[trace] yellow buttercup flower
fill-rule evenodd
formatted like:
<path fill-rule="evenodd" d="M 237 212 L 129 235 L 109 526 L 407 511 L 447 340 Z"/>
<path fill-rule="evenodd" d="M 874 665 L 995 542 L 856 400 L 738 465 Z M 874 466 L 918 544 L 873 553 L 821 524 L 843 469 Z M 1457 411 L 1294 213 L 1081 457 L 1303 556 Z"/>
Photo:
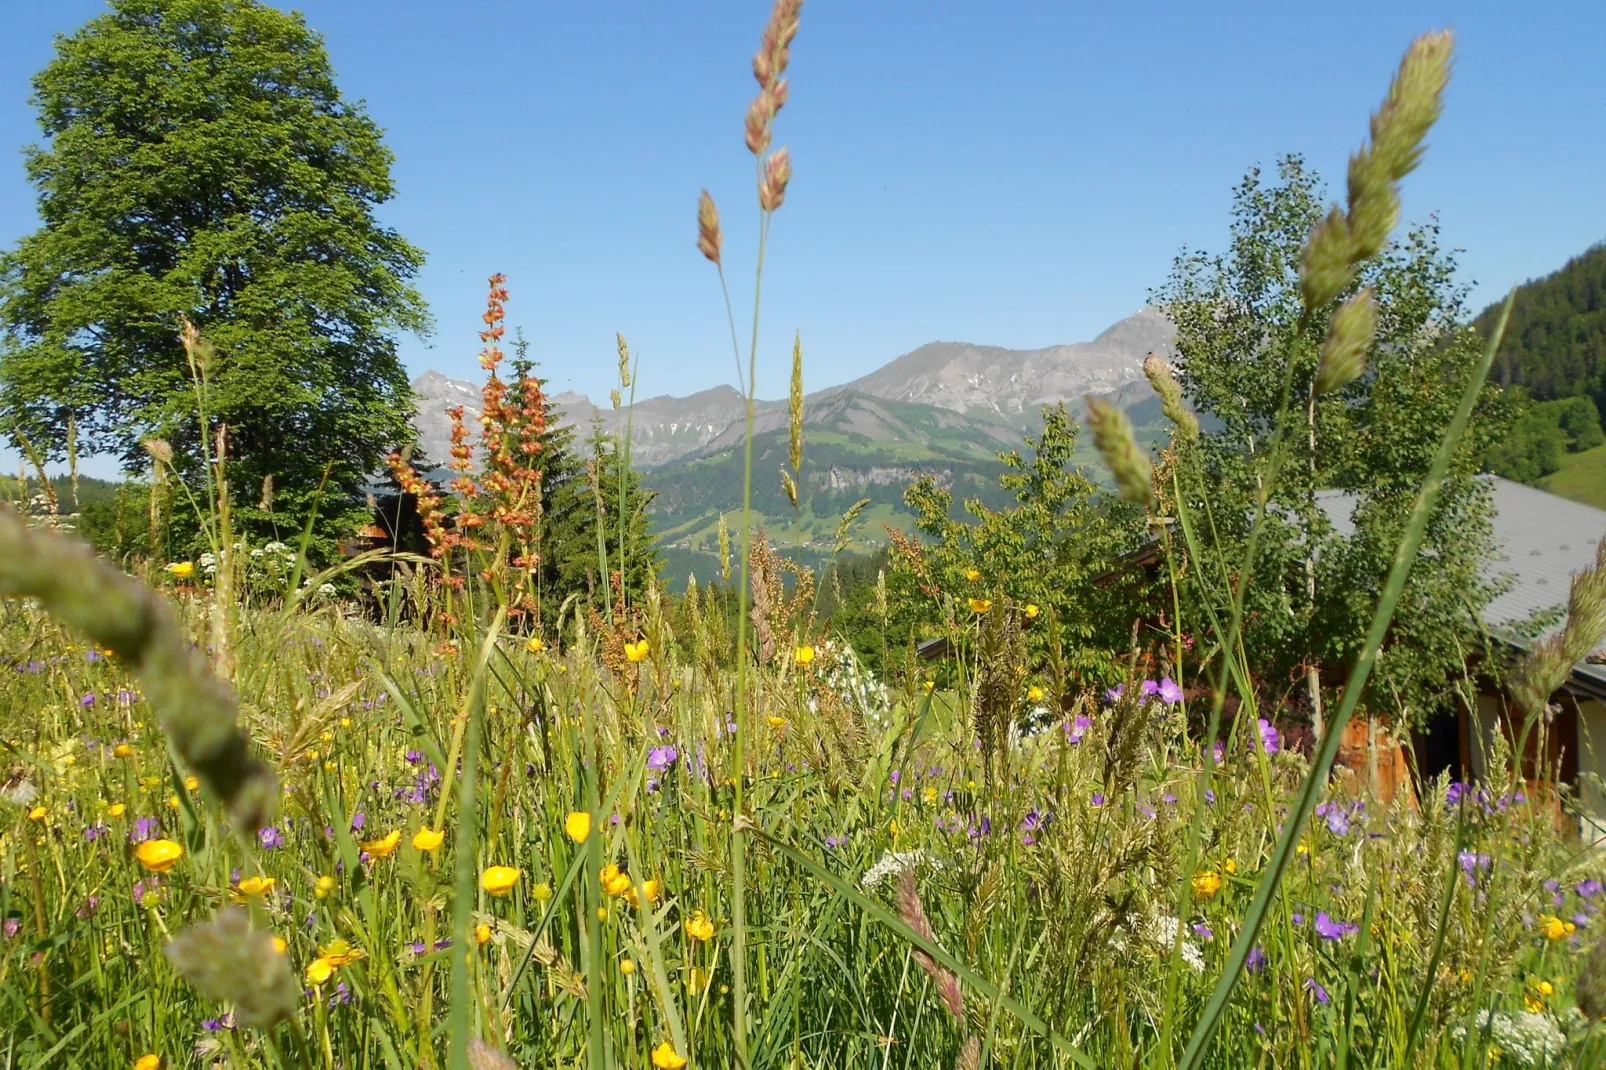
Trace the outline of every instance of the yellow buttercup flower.
<path fill-rule="evenodd" d="M 769 715 L 765 718 L 771 727 L 779 729 L 786 725 L 786 718 L 775 715 Z"/>
<path fill-rule="evenodd" d="M 651 904 L 659 899 L 661 892 L 661 882 L 656 879 L 649 879 L 642 882 L 640 888 L 640 894 L 645 896 L 647 902 Z M 636 887 L 632 885 L 624 894 L 626 901 L 633 907 L 640 907 L 640 899 Z"/>
<path fill-rule="evenodd" d="M 401 842 L 401 830 L 394 830 L 383 838 L 360 843 L 362 850 L 374 857 L 379 858 L 387 857 L 395 851 Z"/>
<path fill-rule="evenodd" d="M 992 600 L 972 597 L 968 599 L 969 607 L 973 613 L 980 614 L 984 614 L 991 610 Z"/>
<path fill-rule="evenodd" d="M 181 804 L 178 795 L 170 795 L 167 801 L 167 806 L 173 810 L 178 810 Z"/>
<path fill-rule="evenodd" d="M 1555 941 L 1565 938 L 1576 927 L 1553 915 L 1542 915 L 1539 921 L 1539 930 L 1548 940 Z"/>
<path fill-rule="evenodd" d="M 620 972 L 625 975 L 628 976 L 634 973 L 636 968 L 635 962 L 629 958 L 623 958 L 620 963 Z"/>
<path fill-rule="evenodd" d="M 1040 607 L 1032 603 L 1027 603 L 1024 608 L 1025 616 L 1030 619 L 1034 619 L 1040 614 Z"/>
<path fill-rule="evenodd" d="M 114 803 L 107 806 L 107 815 L 113 818 L 121 818 L 126 812 L 126 805 L 121 803 Z"/>
<path fill-rule="evenodd" d="M 329 944 L 320 948 L 320 957 L 324 958 L 337 968 L 348 964 L 362 957 L 364 953 L 360 949 L 354 948 L 345 940 L 341 938 L 337 938 Z"/>
<path fill-rule="evenodd" d="M 601 886 L 604 893 L 610 896 L 621 896 L 631 889 L 632 885 L 631 877 L 615 864 L 610 864 L 602 868 L 600 875 Z"/>
<path fill-rule="evenodd" d="M 978 569 L 972 567 L 965 570 L 964 574 L 967 581 L 972 582 L 979 580 L 981 574 Z"/>
<path fill-rule="evenodd" d="M 1197 872 L 1191 880 L 1196 896 L 1203 899 L 1209 899 L 1219 892 L 1223 885 L 1221 877 L 1213 870 Z"/>
<path fill-rule="evenodd" d="M 1534 986 L 1536 991 L 1542 996 L 1548 997 L 1554 995 L 1555 991 L 1554 985 L 1550 981 L 1540 980 Z"/>
<path fill-rule="evenodd" d="M 287 953 L 287 943 L 284 938 L 276 935 L 272 937 L 272 945 L 275 952 L 282 955 Z"/>
<path fill-rule="evenodd" d="M 687 1059 L 678 1053 L 670 1040 L 666 1039 L 651 1052 L 651 1060 L 653 1065 L 661 1070 L 679 1070 L 687 1064 Z"/>
<path fill-rule="evenodd" d="M 445 835 L 444 830 L 431 829 L 427 826 L 421 826 L 412 839 L 412 846 L 419 851 L 427 853 L 432 852 L 442 845 Z"/>
<path fill-rule="evenodd" d="M 160 786 L 162 779 L 161 777 L 148 775 L 141 778 L 140 783 L 147 788 L 154 788 Z"/>
<path fill-rule="evenodd" d="M 489 894 L 495 896 L 506 896 L 517 883 L 521 875 L 521 870 L 515 867 L 499 866 L 486 867 L 481 876 L 481 886 Z"/>
<path fill-rule="evenodd" d="M 177 579 L 186 579 L 193 575 L 194 571 L 194 563 L 187 561 L 173 562 L 166 566 L 167 570 Z"/>
<path fill-rule="evenodd" d="M 689 936 L 698 941 L 706 941 L 712 938 L 716 928 L 703 910 L 698 909 L 684 923 L 685 930 Z"/>
<path fill-rule="evenodd" d="M 48 809 L 43 805 L 37 805 L 28 812 L 28 819 L 35 822 L 44 822 L 48 816 Z"/>
<path fill-rule="evenodd" d="M 1042 687 L 1034 685 L 1028 688 L 1027 697 L 1030 702 L 1036 703 L 1042 701 L 1045 693 Z"/>
<path fill-rule="evenodd" d="M 928 693 L 934 690 L 935 685 L 933 680 L 928 679 L 923 682 L 923 689 Z"/>
<path fill-rule="evenodd" d="M 1235 874 L 1237 871 L 1237 865 L 1235 859 L 1231 858 L 1227 858 L 1223 864 L 1223 869 L 1229 874 Z"/>
<path fill-rule="evenodd" d="M 320 985 L 328 980 L 332 975 L 336 967 L 327 957 L 319 957 L 310 962 L 306 968 L 305 975 L 308 982 L 315 986 Z"/>
<path fill-rule="evenodd" d="M 816 653 L 815 648 L 811 645 L 802 645 L 797 648 L 795 652 L 795 661 L 800 666 L 806 666 L 812 663 L 815 658 Z"/>
<path fill-rule="evenodd" d="M 542 882 L 537 884 L 533 890 L 533 896 L 539 902 L 546 902 L 552 897 L 552 888 L 547 882 Z"/>
<path fill-rule="evenodd" d="M 544 648 L 544 644 L 542 640 L 539 636 L 532 636 L 525 642 L 525 647 L 528 652 L 532 654 L 539 654 L 543 652 Z"/>
<path fill-rule="evenodd" d="M 650 646 L 648 640 L 644 638 L 636 642 L 625 642 L 624 649 L 627 659 L 633 663 L 638 663 L 646 659 L 650 652 Z"/>
<path fill-rule="evenodd" d="M 597 908 L 595 913 L 598 921 L 607 921 L 609 914 L 608 908 L 604 906 Z"/>
<path fill-rule="evenodd" d="M 131 757 L 134 753 L 134 748 L 126 742 L 122 742 L 115 745 L 113 749 L 113 755 L 119 759 Z"/>
<path fill-rule="evenodd" d="M 159 874 L 168 872 L 184 854 L 184 849 L 179 843 L 165 839 L 152 839 L 140 843 L 135 851 L 135 856 L 139 863 L 146 869 Z"/>
<path fill-rule="evenodd" d="M 163 1065 L 162 1057 L 157 1054 L 151 1053 L 140 1056 L 134 1064 L 134 1070 L 159 1070 Z"/>
<path fill-rule="evenodd" d="M 251 876 L 240 879 L 237 888 L 238 892 L 243 896 L 260 896 L 272 891 L 276 883 L 275 879 L 271 877 Z"/>
<path fill-rule="evenodd" d="M 569 813 L 565 819 L 564 826 L 565 832 L 572 841 L 578 844 L 585 841 L 591 830 L 591 815 L 587 812 L 576 811 Z"/>
<path fill-rule="evenodd" d="M 187 790 L 192 791 L 198 790 L 200 783 L 198 778 L 194 776 L 187 776 L 184 780 L 184 786 Z"/>
<path fill-rule="evenodd" d="M 337 883 L 334 877 L 327 875 L 322 875 L 317 878 L 314 887 L 314 894 L 317 899 L 325 899 L 335 888 Z"/>
<path fill-rule="evenodd" d="M 482 946 L 491 940 L 492 936 L 492 928 L 487 924 L 481 923 L 475 927 L 474 932 L 476 943 Z"/>

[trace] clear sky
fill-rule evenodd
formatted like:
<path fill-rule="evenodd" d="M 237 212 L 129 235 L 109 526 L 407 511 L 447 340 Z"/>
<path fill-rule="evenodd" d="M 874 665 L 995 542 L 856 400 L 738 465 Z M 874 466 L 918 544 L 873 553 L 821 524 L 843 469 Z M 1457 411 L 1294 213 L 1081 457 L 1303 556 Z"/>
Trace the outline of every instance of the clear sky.
<path fill-rule="evenodd" d="M 1422 168 L 1405 182 L 1406 219 L 1438 214 L 1479 305 L 1606 238 L 1605 3 L 1396 0 L 1339 4 L 1159 1 L 1134 4 L 933 0 L 807 0 L 793 53 L 791 99 L 778 121 L 777 142 L 792 146 L 795 178 L 771 232 L 761 346 L 760 394 L 784 394 L 792 330 L 802 331 L 810 389 L 852 379 L 932 339 L 1027 347 L 1085 340 L 1141 305 L 1182 245 L 1213 250 L 1224 245 L 1230 192 L 1247 166 L 1298 150 L 1339 189 L 1345 162 L 1411 36 L 1447 25 L 1458 31 L 1457 70 Z M 667 0 L 599 3 L 466 0 L 306 0 L 296 5 L 323 35 L 345 95 L 364 100 L 394 153 L 398 195 L 380 214 L 429 255 L 419 284 L 437 320 L 433 337 L 403 341 L 407 367 L 473 378 L 485 276 L 500 269 L 510 277 L 509 323 L 522 325 L 555 385 L 604 397 L 614 375 L 616 329 L 642 354 L 640 394 L 682 393 L 734 381 L 727 326 L 713 270 L 694 250 L 696 194 L 707 185 L 723 210 L 733 295 L 746 338 L 757 205 L 741 119 L 755 86 L 747 65 L 769 8 L 765 0 Z M 27 80 L 49 58 L 53 39 L 104 9 L 100 0 L 0 0 L 0 147 L 37 140 Z M 19 155 L 0 155 L 0 243 L 8 244 L 37 224 Z"/>

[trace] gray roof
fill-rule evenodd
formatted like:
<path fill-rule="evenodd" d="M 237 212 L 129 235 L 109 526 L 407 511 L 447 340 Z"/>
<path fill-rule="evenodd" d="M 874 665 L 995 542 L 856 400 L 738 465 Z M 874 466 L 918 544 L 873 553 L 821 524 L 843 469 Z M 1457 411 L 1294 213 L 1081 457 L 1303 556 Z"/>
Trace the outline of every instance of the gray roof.
<path fill-rule="evenodd" d="M 1533 617 L 1537 613 L 1566 606 L 1572 576 L 1594 564 L 1598 544 L 1606 537 L 1606 511 L 1499 477 L 1488 477 L 1493 485 L 1493 535 L 1500 552 L 1485 568 L 1489 580 L 1510 580 L 1508 589 L 1492 601 L 1485 611 L 1485 623 L 1493 630 Z M 1319 502 L 1340 535 L 1350 535 L 1353 530 L 1351 516 L 1356 496 L 1347 492 L 1327 491 L 1318 493 Z M 1575 676 L 1606 691 L 1606 664 L 1585 663 L 1578 665 Z M 1596 656 L 1606 653 L 1605 641 L 1596 649 Z"/>

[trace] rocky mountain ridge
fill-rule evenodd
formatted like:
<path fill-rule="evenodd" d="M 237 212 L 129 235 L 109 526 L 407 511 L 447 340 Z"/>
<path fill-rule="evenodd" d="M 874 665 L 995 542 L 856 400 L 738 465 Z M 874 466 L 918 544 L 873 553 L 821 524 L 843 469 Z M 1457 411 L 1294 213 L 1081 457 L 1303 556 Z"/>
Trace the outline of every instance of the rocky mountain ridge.
<path fill-rule="evenodd" d="M 872 439 L 909 433 L 910 419 L 877 410 L 876 400 L 926 406 L 933 411 L 914 423 L 1006 444 L 1035 423 L 1039 408 L 1063 400 L 1079 410 L 1084 394 L 1106 395 L 1142 378 L 1141 362 L 1149 351 L 1170 356 L 1175 331 L 1160 310 L 1148 305 L 1087 342 L 1025 351 L 959 342 L 931 342 L 852 382 L 818 391 L 806 397 L 806 407 L 832 409 L 835 426 Z M 681 397 L 661 396 L 636 401 L 631 431 L 633 460 L 646 469 L 727 449 L 746 434 L 742 395 L 725 385 Z M 461 403 L 471 424 L 479 415 L 479 386 L 428 370 L 411 384 L 420 404 L 416 421 L 421 446 L 430 459 L 443 463 L 449 453 L 450 423 L 445 410 Z M 583 395 L 565 391 L 551 398 L 566 422 L 585 432 L 596 419 L 608 435 L 623 430 L 625 412 L 595 405 Z M 786 401 L 759 401 L 754 430 L 761 432 L 784 426 L 787 419 Z"/>

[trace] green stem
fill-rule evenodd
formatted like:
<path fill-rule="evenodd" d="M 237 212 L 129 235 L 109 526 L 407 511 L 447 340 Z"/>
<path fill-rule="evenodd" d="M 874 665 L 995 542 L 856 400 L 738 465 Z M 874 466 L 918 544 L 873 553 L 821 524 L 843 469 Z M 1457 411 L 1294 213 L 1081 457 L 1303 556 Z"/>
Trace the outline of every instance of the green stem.
<path fill-rule="evenodd" d="M 1365 642 L 1347 680 L 1339 709 L 1326 729 L 1301 792 L 1297 798 L 1230 953 L 1227 964 L 1191 1036 L 1183 1058 L 1183 1070 L 1191 1070 L 1200 1065 L 1263 921 L 1271 898 L 1277 892 L 1301 832 L 1310 817 L 1337 752 L 1344 727 L 1360 699 L 1414 563 L 1441 486 L 1479 398 L 1508 322 L 1515 292 L 1509 295 L 1483 354 L 1471 374 L 1455 414 L 1433 460 L 1418 496 L 1377 606 Z"/>

